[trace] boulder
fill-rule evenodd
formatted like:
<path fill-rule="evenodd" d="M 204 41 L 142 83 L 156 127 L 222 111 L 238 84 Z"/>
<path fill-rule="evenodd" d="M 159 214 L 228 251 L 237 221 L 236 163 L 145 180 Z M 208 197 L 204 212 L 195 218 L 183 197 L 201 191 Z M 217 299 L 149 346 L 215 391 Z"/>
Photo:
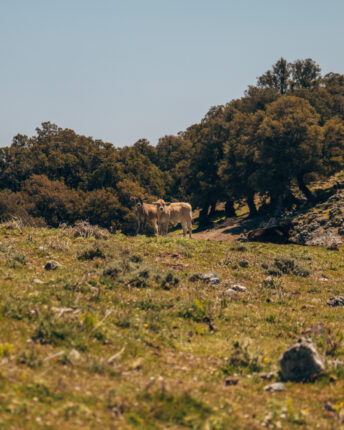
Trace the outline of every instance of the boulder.
<path fill-rule="evenodd" d="M 301 338 L 284 352 L 280 359 L 281 372 L 283 377 L 285 380 L 298 381 L 310 379 L 313 379 L 321 373 L 325 369 L 324 364 L 312 341 L 304 338 Z"/>
<path fill-rule="evenodd" d="M 344 306 L 344 296 L 334 296 L 336 297 L 331 297 L 327 302 L 328 305 L 333 307 L 340 306 Z"/>
<path fill-rule="evenodd" d="M 48 261 L 45 265 L 45 270 L 55 270 L 60 267 L 61 267 L 61 264 L 55 261 L 55 260 L 52 260 Z"/>

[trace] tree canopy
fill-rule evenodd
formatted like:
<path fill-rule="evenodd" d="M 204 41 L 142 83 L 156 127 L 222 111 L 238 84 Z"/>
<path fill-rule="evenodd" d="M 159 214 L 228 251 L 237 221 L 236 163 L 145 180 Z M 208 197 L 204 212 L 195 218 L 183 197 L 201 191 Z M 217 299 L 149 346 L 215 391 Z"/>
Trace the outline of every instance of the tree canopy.
<path fill-rule="evenodd" d="M 14 137 L 11 145 L 0 149 L 0 191 L 1 195 L 0 216 L 4 218 L 17 213 L 33 222 L 45 222 L 52 226 L 63 222 L 71 223 L 82 218 L 109 228 L 133 231 L 134 215 L 132 198 L 141 195 L 148 199 L 187 200 L 200 210 L 200 221 L 206 223 L 218 202 L 225 202 L 227 214 L 234 215 L 234 203 L 246 201 L 252 216 L 258 212 L 255 195 L 266 196 L 272 209 L 277 199 L 288 200 L 297 186 L 308 200 L 315 199 L 308 187 L 309 178 L 330 176 L 344 168 L 344 75 L 332 72 L 322 76 L 320 66 L 310 58 L 290 62 L 281 57 L 271 68 L 257 78 L 256 85 L 250 85 L 241 98 L 210 108 L 202 120 L 176 135 L 163 136 L 155 147 L 144 138 L 130 146 L 116 148 L 110 143 L 78 134 L 70 129 L 64 129 L 49 122 L 43 122 L 32 137 L 20 134 Z"/>

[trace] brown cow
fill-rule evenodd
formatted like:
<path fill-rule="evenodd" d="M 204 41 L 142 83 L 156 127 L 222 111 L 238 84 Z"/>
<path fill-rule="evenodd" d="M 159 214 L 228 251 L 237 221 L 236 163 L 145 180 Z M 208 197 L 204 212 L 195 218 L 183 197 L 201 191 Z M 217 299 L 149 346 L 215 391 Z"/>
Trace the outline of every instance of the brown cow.
<path fill-rule="evenodd" d="M 147 224 L 152 224 L 155 234 L 158 234 L 158 225 L 157 206 L 154 204 L 150 204 L 144 203 L 142 197 L 136 198 L 137 216 L 137 228 L 136 233 L 137 235 L 141 228 L 143 232 L 146 228 Z"/>
<path fill-rule="evenodd" d="M 163 200 L 159 199 L 155 204 L 158 210 L 158 221 L 160 233 L 162 235 L 167 235 L 169 223 L 176 224 L 180 222 L 182 224 L 183 232 L 184 237 L 188 232 L 190 239 L 192 232 L 192 208 L 190 204 L 182 202 L 171 203 L 167 203 Z"/>

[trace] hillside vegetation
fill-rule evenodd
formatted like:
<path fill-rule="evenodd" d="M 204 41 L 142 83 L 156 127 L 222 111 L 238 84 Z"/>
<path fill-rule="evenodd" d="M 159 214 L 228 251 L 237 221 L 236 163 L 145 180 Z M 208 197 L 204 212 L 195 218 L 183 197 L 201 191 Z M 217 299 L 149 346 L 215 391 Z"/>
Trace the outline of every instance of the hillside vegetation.
<path fill-rule="evenodd" d="M 238 205 L 247 204 L 251 216 L 259 215 L 268 216 L 300 205 L 300 194 L 311 203 L 318 201 L 308 184 L 328 178 L 344 169 L 344 75 L 332 72 L 323 76 L 319 67 L 312 59 L 298 60 L 291 63 L 281 58 L 265 73 L 258 78 L 256 85 L 249 86 L 243 97 L 231 101 L 224 105 L 211 107 L 202 120 L 174 136 L 163 136 L 155 147 L 142 138 L 129 147 L 115 147 L 110 143 L 81 135 L 48 122 L 43 122 L 34 136 L 16 135 L 10 146 L 0 148 L 0 219 L 7 220 L 13 215 L 18 216 L 28 224 L 42 226 L 47 225 L 56 227 L 61 223 L 73 224 L 76 220 L 87 219 L 93 224 L 130 234 L 135 231 L 134 207 L 132 198 L 142 195 L 149 201 L 160 198 L 172 201 L 189 201 L 199 212 L 199 224 L 205 226 L 214 214 L 218 203 L 223 203 L 227 218 L 235 216 Z"/>
<path fill-rule="evenodd" d="M 334 252 L 321 247 L 251 243 L 227 243 L 166 237 L 150 238 L 139 236 L 132 238 L 83 225 L 55 229 L 23 227 L 17 222 L 0 224 L 1 317 L 0 372 L 0 429 L 74 428 L 153 429 L 178 428 L 204 429 L 305 428 L 336 429 L 344 427 L 344 354 L 343 307 L 332 307 L 326 303 L 332 296 L 343 295 L 344 263 L 343 247 Z M 300 336 L 312 338 L 326 362 L 326 371 L 314 381 L 286 382 L 286 391 L 274 393 L 264 391 L 265 386 L 280 379 L 278 361 L 282 352 Z M 221 282 L 217 284 L 206 283 L 196 273 L 215 272 Z M 227 289 L 235 284 L 245 285 L 247 291 L 228 294 Z M 46 270 L 45 265 L 50 259 L 60 263 L 55 270 Z"/>

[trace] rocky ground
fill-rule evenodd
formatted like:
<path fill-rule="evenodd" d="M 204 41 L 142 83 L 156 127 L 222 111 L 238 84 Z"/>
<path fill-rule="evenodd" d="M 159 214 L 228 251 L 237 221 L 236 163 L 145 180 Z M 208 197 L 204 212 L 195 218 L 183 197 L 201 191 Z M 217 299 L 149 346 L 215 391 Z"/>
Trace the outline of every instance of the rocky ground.
<path fill-rule="evenodd" d="M 344 192 L 342 188 L 344 184 L 339 184 L 340 188 L 336 190 L 332 190 L 322 191 L 322 196 L 321 201 L 312 205 L 305 202 L 296 210 L 287 214 L 283 214 L 278 217 L 271 217 L 261 216 L 253 218 L 248 218 L 247 214 L 234 218 L 224 219 L 203 230 L 194 232 L 192 236 L 196 239 L 230 242 L 234 240 L 250 240 L 275 243 L 291 243 L 308 246 L 325 246 L 332 249 L 336 249 L 342 243 L 344 236 Z"/>
<path fill-rule="evenodd" d="M 344 289 L 343 246 L 336 253 L 324 247 L 304 247 L 300 245 L 183 239 L 179 237 L 127 237 L 81 223 L 72 228 L 46 229 L 24 227 L 17 223 L 0 224 L 0 328 L 0 429 L 75 429 L 79 428 L 130 429 L 198 429 L 211 430 L 276 428 L 339 429 L 344 427 L 344 335 L 343 331 Z"/>

